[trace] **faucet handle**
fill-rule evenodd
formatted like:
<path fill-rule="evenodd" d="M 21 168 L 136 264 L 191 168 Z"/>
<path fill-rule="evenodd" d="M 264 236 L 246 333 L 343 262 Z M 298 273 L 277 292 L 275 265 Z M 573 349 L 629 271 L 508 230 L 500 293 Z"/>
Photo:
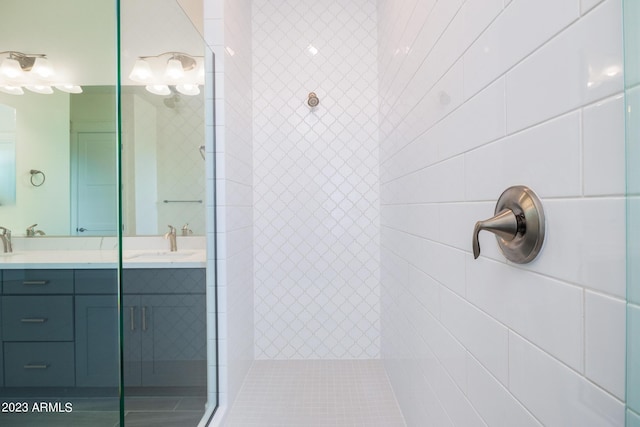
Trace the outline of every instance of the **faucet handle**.
<path fill-rule="evenodd" d="M 492 232 L 499 236 L 506 241 L 512 241 L 516 236 L 520 227 L 515 214 L 511 209 L 504 209 L 492 218 L 482 221 L 476 222 L 473 234 L 472 243 L 474 258 L 477 259 L 480 254 L 480 248 L 478 236 L 480 231 L 484 230 Z"/>
<path fill-rule="evenodd" d="M 166 234 L 165 232 L 164 238 L 167 239 L 172 235 L 176 235 L 176 229 L 172 225 L 168 225 L 169 229 L 169 230 Z"/>
<path fill-rule="evenodd" d="M 513 186 L 505 190 L 499 198 L 495 208 L 495 216 L 484 221 L 478 221 L 475 225 L 472 237 L 472 246 L 474 258 L 478 258 L 480 254 L 480 247 L 478 237 L 480 231 L 485 230 L 493 232 L 496 236 L 498 245 L 504 256 L 510 261 L 520 264 L 531 262 L 540 253 L 545 235 L 545 217 L 541 201 L 530 188 L 523 186 Z"/>
<path fill-rule="evenodd" d="M 182 228 L 182 235 L 185 236 L 192 234 L 193 234 L 193 231 L 188 227 L 188 223 L 185 223 Z"/>

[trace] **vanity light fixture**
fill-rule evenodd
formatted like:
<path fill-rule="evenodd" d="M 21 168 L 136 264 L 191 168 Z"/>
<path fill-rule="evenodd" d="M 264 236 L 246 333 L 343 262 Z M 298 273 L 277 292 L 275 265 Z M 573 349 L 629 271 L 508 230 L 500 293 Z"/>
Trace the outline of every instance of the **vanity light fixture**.
<path fill-rule="evenodd" d="M 55 71 L 51 63 L 45 54 L 27 54 L 15 51 L 5 51 L 0 53 L 0 91 L 15 95 L 20 95 L 24 94 L 23 88 L 35 93 L 44 94 L 53 94 L 52 86 L 54 86 L 59 90 L 70 93 L 81 93 L 82 89 L 79 85 L 64 84 L 54 81 Z"/>
<path fill-rule="evenodd" d="M 82 93 L 82 89 L 81 86 L 72 84 L 58 84 L 60 85 L 55 85 L 55 88 L 63 92 L 71 93 L 73 94 Z"/>
<path fill-rule="evenodd" d="M 184 71 L 183 66 L 180 60 L 173 58 L 168 60 L 165 72 L 166 77 L 171 80 L 178 80 L 184 77 Z"/>
<path fill-rule="evenodd" d="M 154 85 L 149 85 L 145 86 L 146 90 L 150 92 L 151 93 L 158 95 L 167 95 L 171 94 L 171 91 L 168 85 L 158 84 L 152 84 Z"/>
<path fill-rule="evenodd" d="M 23 70 L 18 60 L 17 60 L 10 56 L 9 58 L 4 59 L 0 65 L 0 73 L 4 76 L 8 78 L 13 79 L 17 78 L 21 76 L 23 72 Z"/>
<path fill-rule="evenodd" d="M 24 93 L 23 89 L 19 86 L 0 86 L 0 92 L 2 92 L 13 95 L 23 95 Z"/>
<path fill-rule="evenodd" d="M 42 94 L 52 94 L 53 92 L 53 88 L 52 90 L 51 86 L 45 85 L 41 85 L 38 84 L 34 85 L 27 85 L 23 87 L 32 92 Z"/>
<path fill-rule="evenodd" d="M 194 96 L 200 93 L 199 85 L 204 84 L 204 58 L 200 56 L 195 56 L 180 52 L 166 52 L 158 55 L 148 56 L 140 56 L 135 62 L 129 76 L 132 81 L 145 84 L 145 88 L 151 93 L 159 95 L 169 95 L 174 90 L 170 86 L 183 95 Z"/>
<path fill-rule="evenodd" d="M 176 85 L 176 90 L 180 93 L 184 95 L 190 96 L 194 96 L 200 94 L 200 90 L 198 84 L 183 83 L 181 84 Z"/>

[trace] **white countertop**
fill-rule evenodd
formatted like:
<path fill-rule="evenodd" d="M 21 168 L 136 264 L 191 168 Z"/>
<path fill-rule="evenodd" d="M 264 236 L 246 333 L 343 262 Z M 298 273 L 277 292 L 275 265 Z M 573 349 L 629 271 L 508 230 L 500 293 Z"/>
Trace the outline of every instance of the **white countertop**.
<path fill-rule="evenodd" d="M 38 239 L 15 239 L 13 253 L 0 253 L 0 269 L 103 269 L 117 268 L 119 263 L 116 239 L 95 238 L 81 238 L 74 241 L 69 238 Z M 166 249 L 167 242 L 153 238 L 125 238 L 123 244 L 124 250 L 122 256 L 123 268 L 205 268 L 207 259 L 204 244 L 204 238 L 192 237 L 180 239 L 178 251 L 172 252 Z"/>

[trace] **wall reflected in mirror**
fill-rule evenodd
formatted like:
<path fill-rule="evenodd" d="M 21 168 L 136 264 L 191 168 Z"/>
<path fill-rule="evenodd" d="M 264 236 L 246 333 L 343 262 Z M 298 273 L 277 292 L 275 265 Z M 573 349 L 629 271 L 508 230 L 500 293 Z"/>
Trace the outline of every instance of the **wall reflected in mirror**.
<path fill-rule="evenodd" d="M 0 104 L 0 206 L 6 206 L 15 204 L 15 141 L 16 119 L 16 110 L 9 105 Z"/>
<path fill-rule="evenodd" d="M 205 235 L 205 162 L 200 149 L 204 140 L 204 95 L 187 96 L 177 91 L 174 86 L 169 86 L 170 95 L 161 96 L 150 93 L 142 86 L 122 86 L 122 96 L 123 226 L 125 235 L 152 235 L 165 234 L 169 224 L 189 235 Z"/>

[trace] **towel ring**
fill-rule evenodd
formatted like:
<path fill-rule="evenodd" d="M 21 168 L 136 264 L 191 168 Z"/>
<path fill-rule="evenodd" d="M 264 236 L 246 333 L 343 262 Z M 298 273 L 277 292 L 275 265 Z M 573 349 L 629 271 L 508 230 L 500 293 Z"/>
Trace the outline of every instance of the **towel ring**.
<path fill-rule="evenodd" d="M 30 180 L 31 184 L 35 187 L 39 187 L 43 185 L 46 179 L 45 175 L 42 171 L 33 169 L 29 171 L 31 175 Z M 41 182 L 39 183 L 34 182 L 34 178 L 39 175 L 41 175 Z"/>

